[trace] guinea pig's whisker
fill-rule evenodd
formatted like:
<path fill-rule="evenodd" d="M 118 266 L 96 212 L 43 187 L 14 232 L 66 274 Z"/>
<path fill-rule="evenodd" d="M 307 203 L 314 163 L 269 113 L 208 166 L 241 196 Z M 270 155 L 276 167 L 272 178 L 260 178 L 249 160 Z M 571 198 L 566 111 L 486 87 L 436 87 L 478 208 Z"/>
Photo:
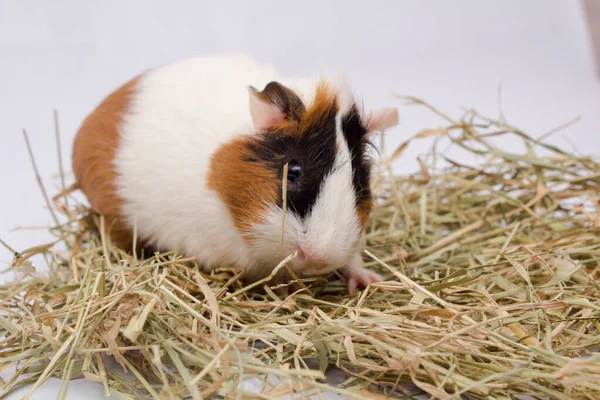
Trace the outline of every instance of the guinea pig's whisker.
<path fill-rule="evenodd" d="M 322 149 L 320 149 L 318 153 L 313 157 L 311 157 L 314 162 L 318 162 L 320 158 L 324 153 L 326 149 L 324 148 Z"/>
<path fill-rule="evenodd" d="M 340 163 L 333 169 L 331 173 L 334 173 L 338 171 L 343 167 L 349 163 L 351 161 L 349 160 L 345 160 Z"/>

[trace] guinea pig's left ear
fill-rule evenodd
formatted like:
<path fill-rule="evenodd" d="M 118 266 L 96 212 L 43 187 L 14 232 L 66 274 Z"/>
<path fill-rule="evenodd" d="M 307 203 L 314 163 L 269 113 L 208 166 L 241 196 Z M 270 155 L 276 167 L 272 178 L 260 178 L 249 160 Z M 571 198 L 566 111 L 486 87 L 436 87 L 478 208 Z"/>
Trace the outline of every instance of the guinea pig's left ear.
<path fill-rule="evenodd" d="M 363 117 L 363 122 L 367 130 L 368 134 L 375 132 L 380 132 L 390 128 L 398 124 L 399 120 L 398 109 L 396 108 L 381 108 L 374 110 L 368 114 Z"/>
<path fill-rule="evenodd" d="M 255 87 L 249 86 L 250 102 L 249 104 L 253 125 L 256 132 L 261 133 L 267 131 L 270 126 L 288 120 L 292 120 L 299 121 L 301 115 L 305 112 L 305 108 L 299 96 L 290 89 L 276 81 L 272 81 L 267 84 L 260 93 Z"/>
<path fill-rule="evenodd" d="M 285 117 L 284 112 L 276 105 L 262 98 L 256 88 L 250 86 L 248 87 L 249 95 L 249 105 L 252 122 L 255 131 L 259 133 L 265 132 L 272 125 L 283 122 Z"/>

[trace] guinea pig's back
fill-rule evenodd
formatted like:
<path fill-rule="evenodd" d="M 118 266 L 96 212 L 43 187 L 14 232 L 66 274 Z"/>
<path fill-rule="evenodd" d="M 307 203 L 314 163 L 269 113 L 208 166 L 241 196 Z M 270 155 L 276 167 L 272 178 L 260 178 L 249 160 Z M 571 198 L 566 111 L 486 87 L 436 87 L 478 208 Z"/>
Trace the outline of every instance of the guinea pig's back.
<path fill-rule="evenodd" d="M 104 215 L 117 216 L 113 239 L 123 246 L 127 246 L 133 224 L 137 225 L 139 238 L 148 244 L 202 257 L 197 247 L 199 242 L 215 262 L 245 262 L 222 257 L 244 257 L 243 251 L 218 254 L 219 243 L 228 242 L 234 248 L 244 248 L 243 240 L 234 227 L 227 210 L 214 192 L 207 188 L 206 181 L 211 156 L 221 145 L 236 136 L 251 131 L 251 123 L 248 107 L 248 84 L 260 86 L 279 78 L 272 68 L 256 64 L 252 59 L 243 56 L 230 55 L 192 58 L 151 70 L 139 76 L 109 96 L 85 121 L 76 139 L 73 162 L 78 182 L 95 210 Z"/>

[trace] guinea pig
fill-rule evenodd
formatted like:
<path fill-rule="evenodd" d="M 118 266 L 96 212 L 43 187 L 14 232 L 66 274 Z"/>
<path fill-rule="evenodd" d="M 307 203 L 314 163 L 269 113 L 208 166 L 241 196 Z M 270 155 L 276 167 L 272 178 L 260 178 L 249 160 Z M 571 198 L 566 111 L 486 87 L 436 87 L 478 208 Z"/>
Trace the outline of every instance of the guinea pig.
<path fill-rule="evenodd" d="M 72 162 L 77 184 L 95 212 L 105 217 L 111 238 L 121 249 L 134 251 L 134 230 L 139 244 L 195 258 L 204 271 L 227 266 L 244 270 L 251 281 L 268 276 L 286 255 L 297 254 L 287 266 L 301 278 L 339 271 L 346 279 L 350 293 L 381 280 L 380 276 L 364 267 L 362 253 L 366 245 L 365 228 L 373 203 L 370 182 L 371 159 L 367 151 L 371 134 L 395 126 L 399 120 L 397 108 L 382 108 L 363 114 L 345 80 L 336 78 L 294 79 L 283 77 L 273 68 L 242 55 L 219 55 L 191 58 L 146 71 L 123 85 L 103 100 L 83 122 L 74 140 Z"/>

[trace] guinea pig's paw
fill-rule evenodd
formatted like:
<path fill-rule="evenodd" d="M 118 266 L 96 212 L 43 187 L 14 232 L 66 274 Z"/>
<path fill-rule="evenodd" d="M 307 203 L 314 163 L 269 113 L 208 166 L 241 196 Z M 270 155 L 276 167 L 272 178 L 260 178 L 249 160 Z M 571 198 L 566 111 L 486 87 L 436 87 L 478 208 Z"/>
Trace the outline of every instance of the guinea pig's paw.
<path fill-rule="evenodd" d="M 365 289 L 372 283 L 380 282 L 384 279 L 380 275 L 363 267 L 355 267 L 347 269 L 347 283 L 348 291 L 351 295 L 355 293 L 358 288 Z"/>

